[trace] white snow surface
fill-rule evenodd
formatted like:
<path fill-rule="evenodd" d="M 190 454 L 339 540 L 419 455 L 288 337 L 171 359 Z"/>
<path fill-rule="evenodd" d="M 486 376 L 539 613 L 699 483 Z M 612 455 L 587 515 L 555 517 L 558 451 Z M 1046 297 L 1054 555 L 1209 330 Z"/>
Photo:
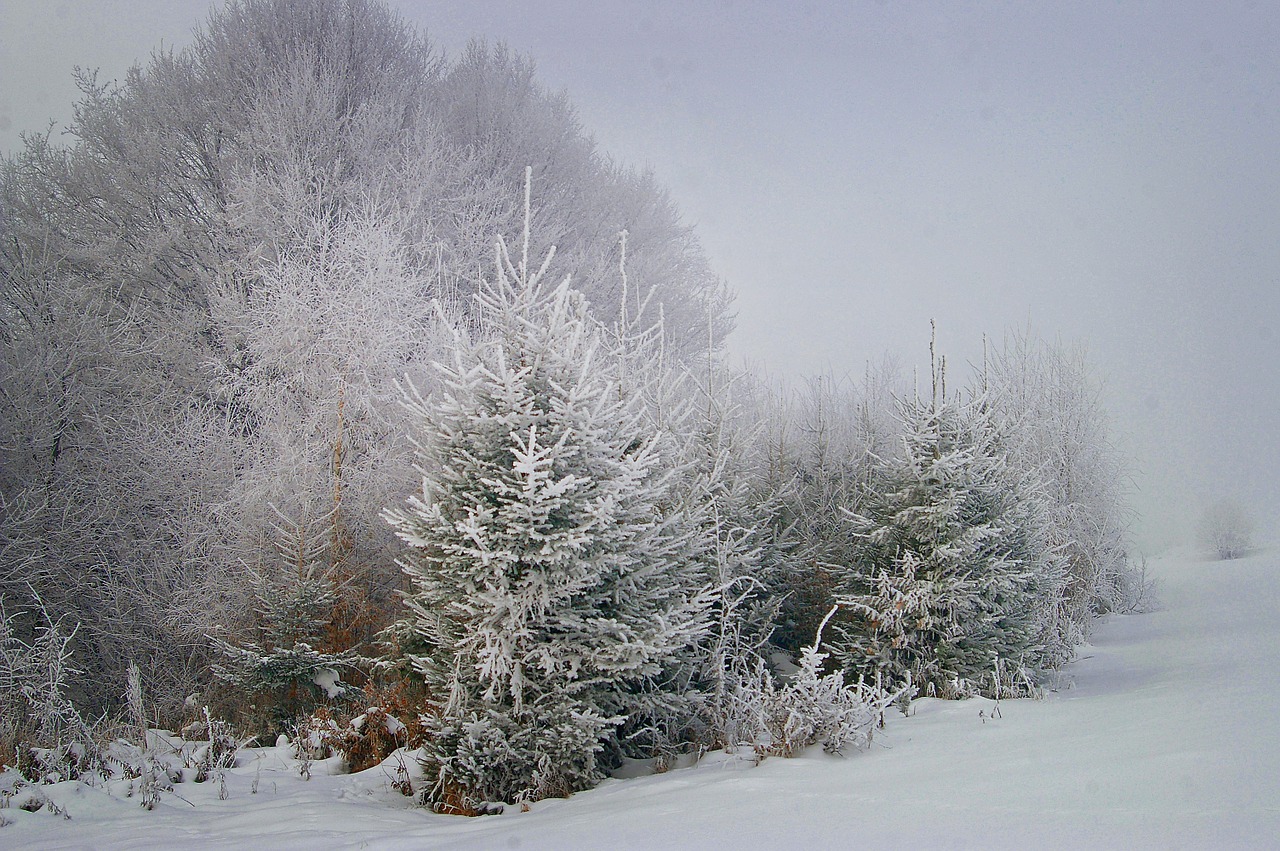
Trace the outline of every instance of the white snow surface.
<path fill-rule="evenodd" d="M 322 668 L 313 673 L 312 682 L 322 689 L 330 699 L 338 698 L 344 691 L 338 672 L 330 668 Z"/>
<path fill-rule="evenodd" d="M 71 817 L 1 809 L 0 848 L 271 848 L 465 848 L 574 849 L 655 848 L 1199 848 L 1274 847 L 1280 838 L 1280 558 L 1274 550 L 1232 562 L 1173 556 L 1152 563 L 1160 604 L 1157 611 L 1109 618 L 1043 700 L 1004 701 L 996 708 L 991 700 L 917 701 L 909 718 L 894 709 L 870 750 L 839 757 L 812 750 L 795 759 L 772 758 L 755 767 L 746 755 L 710 754 L 697 764 L 650 776 L 609 780 L 594 790 L 474 819 L 432 814 L 391 789 L 396 760 L 356 775 L 330 774 L 318 763 L 304 782 L 284 747 L 247 750 L 227 779 L 228 800 L 218 800 L 216 783 L 181 783 L 150 813 L 115 789 L 66 782 L 45 790 Z"/>

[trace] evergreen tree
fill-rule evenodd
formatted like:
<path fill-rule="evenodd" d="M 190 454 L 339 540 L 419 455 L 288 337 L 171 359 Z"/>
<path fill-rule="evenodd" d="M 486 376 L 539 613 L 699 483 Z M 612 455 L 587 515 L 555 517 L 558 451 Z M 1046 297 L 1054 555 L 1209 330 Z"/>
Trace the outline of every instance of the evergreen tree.
<path fill-rule="evenodd" d="M 211 638 L 218 660 L 213 666 L 214 676 L 254 701 L 259 711 L 255 722 L 266 726 L 269 733 L 279 733 L 324 701 L 355 696 L 359 690 L 341 681 L 342 674 L 370 663 L 351 644 L 342 590 L 335 579 L 332 533 L 335 518 L 327 515 L 314 524 L 284 522 L 278 529 L 278 548 L 282 559 L 261 577 L 253 596 L 254 607 L 248 618 L 252 624 L 234 640 Z M 243 707 L 249 701 L 235 697 L 229 701 L 233 709 Z"/>
<path fill-rule="evenodd" d="M 879 483 L 859 513 L 848 513 L 857 543 L 857 561 L 838 587 L 838 595 L 853 613 L 835 646 L 848 669 L 949 696 L 999 688 L 1011 672 L 1032 677 L 1058 661 L 1053 647 L 1052 608 L 1065 582 L 1062 558 L 1051 545 L 1044 497 L 1037 481 L 1010 467 L 1005 456 L 1003 429 L 981 392 L 964 402 L 946 398 L 935 373 L 935 391 L 931 401 L 916 399 L 902 403 L 903 451 L 900 459 L 882 459 L 876 471 Z"/>
<path fill-rule="evenodd" d="M 700 592 L 701 571 L 685 559 L 698 545 L 698 528 L 678 501 L 679 447 L 638 394 L 626 392 L 621 359 L 567 280 L 554 289 L 541 285 L 553 253 L 535 273 L 528 268 L 528 228 L 519 264 L 500 248 L 496 282 L 483 285 L 477 297 L 481 340 L 458 331 L 452 364 L 440 367 L 440 389 L 428 403 L 416 397 L 409 405 L 421 424 L 419 456 L 424 488 L 389 518 L 411 548 L 401 562 L 412 584 L 407 600 L 416 651 L 411 660 L 433 693 L 423 765 L 433 785 L 427 797 L 442 811 L 473 811 L 487 801 L 509 801 L 563 794 L 591 786 L 603 776 L 601 750 L 618 748 L 618 728 L 631 714 L 649 712 L 665 692 L 670 661 L 700 640 L 707 628 L 707 597 Z"/>

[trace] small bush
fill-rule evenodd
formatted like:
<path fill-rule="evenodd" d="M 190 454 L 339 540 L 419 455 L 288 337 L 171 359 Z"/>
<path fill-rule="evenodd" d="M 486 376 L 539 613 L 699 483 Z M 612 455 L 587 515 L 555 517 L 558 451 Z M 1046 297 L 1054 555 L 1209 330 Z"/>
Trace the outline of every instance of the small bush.
<path fill-rule="evenodd" d="M 758 757 L 775 756 L 789 757 L 810 746 L 820 744 L 828 753 L 840 753 L 851 744 L 859 748 L 868 745 L 885 708 L 909 689 L 889 695 L 878 685 L 863 682 L 847 683 L 842 672 L 822 673 L 828 654 L 820 650 L 822 633 L 836 611 L 834 606 L 817 627 L 814 643 L 802 650 L 797 670 L 785 680 L 769 670 L 762 659 L 757 658 L 753 664 L 739 663 L 731 678 L 716 727 L 733 737 L 723 742 L 727 750 L 743 744 L 753 747 Z"/>
<path fill-rule="evenodd" d="M 791 680 L 780 688 L 770 684 L 765 693 L 765 727 L 769 738 L 763 752 L 788 756 L 811 745 L 820 744 L 827 753 L 839 753 L 850 744 L 860 748 L 868 745 L 883 711 L 899 695 L 887 696 L 880 688 L 862 682 L 847 684 L 841 671 L 823 675 L 822 670 L 828 654 L 820 651 L 822 632 L 838 608 L 833 606 L 819 626 L 813 644 L 802 651 L 798 670 Z"/>
<path fill-rule="evenodd" d="M 1222 500 L 1209 507 L 1206 511 L 1201 524 L 1201 540 L 1214 551 L 1220 559 L 1234 559 L 1244 556 L 1253 546 L 1254 520 L 1250 512 L 1241 504 L 1233 500 Z"/>
<path fill-rule="evenodd" d="M 421 698 L 410 684 L 404 682 L 378 686 L 371 683 L 365 687 L 363 708 L 357 711 L 340 712 L 323 706 L 297 727 L 296 745 L 300 759 L 325 759 L 341 752 L 348 771 L 358 772 L 380 764 L 400 748 L 414 748 L 422 743 L 425 733 L 416 711 L 412 707 L 420 704 Z"/>
<path fill-rule="evenodd" d="M 43 625 L 37 626 L 29 642 L 16 635 L 13 625 L 21 619 L 21 615 L 10 616 L 0 608 L 0 764 L 13 765 L 32 781 L 73 779 L 102 767 L 103 757 L 92 731 L 66 695 L 70 679 L 79 672 L 71 666 L 71 643 L 76 630 L 65 631 L 60 620 L 54 621 L 41 606 L 39 619 Z"/>

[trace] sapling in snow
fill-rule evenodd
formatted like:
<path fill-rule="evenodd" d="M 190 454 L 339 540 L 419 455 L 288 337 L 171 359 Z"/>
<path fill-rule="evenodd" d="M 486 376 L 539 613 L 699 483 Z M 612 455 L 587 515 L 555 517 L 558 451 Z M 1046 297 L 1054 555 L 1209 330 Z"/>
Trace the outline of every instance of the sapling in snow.
<path fill-rule="evenodd" d="M 342 680 L 342 673 L 357 670 L 369 662 L 355 647 L 341 646 L 345 637 L 330 628 L 340 596 L 324 560 L 330 544 L 327 533 L 330 523 L 322 517 L 317 535 L 310 524 L 283 522 L 278 526 L 280 561 L 260 582 L 256 594 L 252 640 L 245 638 L 235 641 L 211 638 L 219 659 L 212 668 L 216 677 L 248 699 L 256 700 L 270 716 L 262 720 L 277 733 L 321 703 L 353 696 L 359 691 Z"/>

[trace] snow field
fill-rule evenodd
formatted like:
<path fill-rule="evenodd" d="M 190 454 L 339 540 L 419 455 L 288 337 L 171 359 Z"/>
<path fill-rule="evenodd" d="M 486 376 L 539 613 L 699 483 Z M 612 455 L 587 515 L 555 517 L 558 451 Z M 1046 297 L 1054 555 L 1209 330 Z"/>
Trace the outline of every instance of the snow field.
<path fill-rule="evenodd" d="M 217 783 L 181 783 L 148 813 L 117 784 L 94 788 L 72 781 L 43 789 L 71 818 L 10 807 L 1 811 L 0 848 L 383 848 L 734 848 L 1224 848 L 1273 848 L 1280 833 L 1280 618 L 1280 556 L 1266 552 L 1236 561 L 1206 561 L 1194 556 L 1166 557 L 1150 565 L 1159 583 L 1160 610 L 1106 620 L 1043 701 L 915 701 L 909 718 L 892 709 L 870 750 L 836 758 L 813 749 L 794 759 L 771 758 L 756 767 L 748 754 L 711 753 L 695 765 L 651 776 L 608 780 L 595 789 L 492 817 L 470 819 L 432 814 L 393 790 L 395 760 L 356 775 L 332 774 L 334 761 L 313 764 L 311 781 L 302 781 L 286 748 L 252 748 L 227 776 L 227 799 L 219 801 Z"/>

